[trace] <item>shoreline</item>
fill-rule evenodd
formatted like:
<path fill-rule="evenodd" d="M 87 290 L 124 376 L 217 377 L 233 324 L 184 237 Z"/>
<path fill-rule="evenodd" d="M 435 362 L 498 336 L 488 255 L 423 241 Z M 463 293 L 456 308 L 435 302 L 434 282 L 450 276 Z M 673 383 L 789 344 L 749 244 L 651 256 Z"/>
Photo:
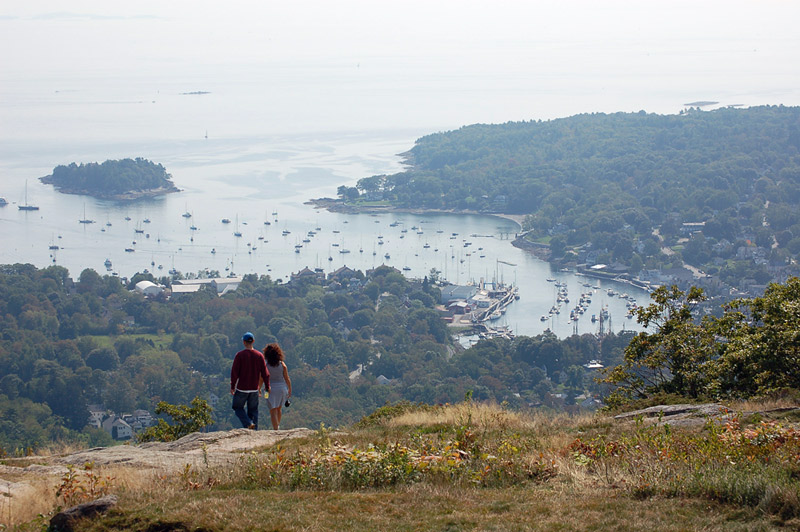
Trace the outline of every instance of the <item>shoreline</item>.
<path fill-rule="evenodd" d="M 164 195 L 177 192 L 181 192 L 181 190 L 173 185 L 168 187 L 161 187 L 157 189 L 152 189 L 137 191 L 131 191 L 119 194 L 99 194 L 93 191 L 60 187 L 48 180 L 46 182 L 45 178 L 40 178 L 41 183 L 51 184 L 57 192 L 64 194 L 79 195 L 89 196 L 99 200 L 122 201 L 132 201 Z"/>
<path fill-rule="evenodd" d="M 387 205 L 363 206 L 356 206 L 345 204 L 340 200 L 332 198 L 315 198 L 307 201 L 303 204 L 311 205 L 315 208 L 323 208 L 331 212 L 351 214 L 407 213 L 412 214 L 452 214 L 459 215 L 468 214 L 473 215 L 492 216 L 516 223 L 520 231 L 522 230 L 525 215 L 498 213 L 491 213 L 468 210 L 446 209 L 426 209 L 404 208 Z"/>
<path fill-rule="evenodd" d="M 525 232 L 522 232 L 522 224 L 526 215 L 519 215 L 499 213 L 488 213 L 464 210 L 423 209 L 399 208 L 387 205 L 358 207 L 345 204 L 340 200 L 332 198 L 317 198 L 306 201 L 305 204 L 311 205 L 315 208 L 323 208 L 331 212 L 360 214 L 399 213 L 424 214 L 430 213 L 439 214 L 470 214 L 492 216 L 516 223 L 519 227 L 520 231 L 511 242 L 512 246 L 522 249 L 530 253 L 540 260 L 546 262 L 552 266 L 550 249 L 548 245 L 528 241 L 524 238 Z M 623 283 L 645 290 L 649 290 L 649 284 L 638 279 L 627 276 L 616 276 L 610 277 L 576 269 L 576 274 Z"/>

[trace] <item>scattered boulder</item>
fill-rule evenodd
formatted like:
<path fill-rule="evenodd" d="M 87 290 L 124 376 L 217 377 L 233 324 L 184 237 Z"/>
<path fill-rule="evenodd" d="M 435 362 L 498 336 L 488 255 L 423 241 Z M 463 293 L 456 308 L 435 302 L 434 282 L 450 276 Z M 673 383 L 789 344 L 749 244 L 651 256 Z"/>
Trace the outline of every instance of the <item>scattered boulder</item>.
<path fill-rule="evenodd" d="M 674 426 L 703 426 L 710 418 L 720 422 L 725 422 L 733 418 L 735 414 L 723 405 L 712 403 L 707 404 L 692 404 L 660 405 L 621 414 L 613 417 L 617 420 L 629 421 L 641 418 L 649 423 L 662 425 L 667 424 Z"/>
<path fill-rule="evenodd" d="M 76 530 L 75 526 L 81 519 L 94 517 L 96 515 L 105 513 L 111 508 L 117 504 L 117 497 L 113 495 L 108 495 L 93 501 L 74 506 L 55 515 L 50 521 L 50 530 L 57 532 L 71 532 Z"/>

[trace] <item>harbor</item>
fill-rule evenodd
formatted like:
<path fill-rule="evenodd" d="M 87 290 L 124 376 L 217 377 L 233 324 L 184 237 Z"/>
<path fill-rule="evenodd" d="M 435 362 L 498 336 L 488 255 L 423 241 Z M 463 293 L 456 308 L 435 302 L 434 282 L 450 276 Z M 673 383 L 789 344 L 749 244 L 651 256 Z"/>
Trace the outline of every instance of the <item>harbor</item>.
<path fill-rule="evenodd" d="M 298 171 L 297 180 L 282 181 L 267 175 L 256 189 L 233 181 L 219 194 L 219 174 L 223 169 L 236 170 L 234 162 L 208 171 L 188 153 L 179 161 L 165 159 L 176 176 L 194 175 L 193 186 L 178 194 L 132 202 L 115 202 L 59 193 L 34 179 L 28 181 L 28 199 L 41 208 L 37 211 L 18 210 L 15 206 L 25 200 L 25 180 L 22 175 L 11 187 L 7 182 L 2 195 L 9 199 L 9 207 L 0 209 L 0 223 L 7 227 L 2 254 L 2 263 L 30 263 L 42 268 L 51 265 L 66 267 L 74 279 L 86 268 L 124 279 L 148 270 L 157 279 L 168 275 L 197 276 L 267 275 L 276 282 L 288 282 L 290 274 L 305 269 L 328 274 L 344 266 L 364 272 L 382 265 L 391 266 L 407 279 L 429 278 L 459 286 L 481 287 L 491 293 L 468 316 L 454 315 L 464 328 L 479 324 L 484 335 L 537 335 L 549 330 L 558 337 L 597 332 L 598 325 L 588 319 L 604 303 L 611 319 L 604 326 L 637 328 L 635 320 L 626 320 L 625 300 L 607 296 L 606 289 L 629 293 L 638 301 L 649 302 L 648 291 L 609 279 L 591 279 L 576 272 L 559 272 L 527 250 L 512 246 L 510 237 L 520 230 L 516 222 L 479 214 L 428 213 L 336 213 L 304 204 L 310 197 L 324 196 L 329 182 L 338 182 L 335 176 L 316 177 L 323 169 Z M 582 293 L 581 283 L 589 280 L 602 289 L 594 292 L 593 305 L 577 323 L 567 319 L 569 306 L 543 323 L 539 318 L 553 306 L 556 295 L 548 277 L 567 285 L 569 297 Z M 344 145 L 336 144 L 344 153 L 370 151 L 361 144 Z M 227 154 L 229 145 L 219 145 L 217 155 Z M 314 147 L 303 144 L 303 150 L 313 153 Z M 271 191 L 267 198 L 260 195 L 263 188 Z M 301 182 L 314 182 L 315 186 L 300 186 Z M 201 155 L 214 145 L 204 145 Z"/>

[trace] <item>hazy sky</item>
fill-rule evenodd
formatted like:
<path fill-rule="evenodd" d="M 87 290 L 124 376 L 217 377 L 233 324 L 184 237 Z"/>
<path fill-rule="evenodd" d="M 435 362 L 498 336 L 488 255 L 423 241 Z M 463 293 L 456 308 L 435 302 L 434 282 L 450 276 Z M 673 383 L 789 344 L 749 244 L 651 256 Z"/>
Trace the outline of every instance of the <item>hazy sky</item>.
<path fill-rule="evenodd" d="M 726 104 L 782 103 L 800 105 L 800 3 L 785 0 L 731 1 L 454 1 L 259 1 L 255 2 L 62 0 L 50 1 L 24 0 L 0 4 L 0 95 L 40 85 L 51 91 L 69 89 L 71 81 L 112 78 L 155 81 L 164 84 L 185 84 L 187 89 L 206 89 L 215 79 L 261 91 L 275 89 L 286 95 L 315 86 L 320 90 L 297 103 L 311 107 L 313 98 L 326 98 L 327 109 L 344 108 L 364 100 L 370 114 L 390 106 L 415 105 L 435 124 L 456 125 L 473 122 L 560 116 L 586 111 L 639 110 L 676 113 L 683 100 L 717 99 Z M 402 85 L 409 102 L 382 95 Z M 539 101 L 521 110 L 519 95 Z M 398 113 L 386 121 L 421 121 Z M 459 109 L 444 111 L 450 98 Z"/>
<path fill-rule="evenodd" d="M 350 62 L 427 60 L 442 64 L 448 59 L 467 64 L 491 60 L 501 62 L 546 56 L 551 48 L 574 50 L 574 58 L 585 57 L 588 63 L 599 49 L 626 48 L 629 53 L 667 53 L 671 46 L 682 51 L 689 47 L 701 55 L 740 56 L 744 67 L 765 69 L 774 53 L 776 59 L 798 59 L 800 38 L 796 26 L 800 16 L 800 3 L 787 1 L 563 1 L 476 2 L 462 1 L 408 1 L 392 3 L 369 1 L 262 1 L 255 2 L 141 1 L 133 2 L 70 0 L 4 2 L 0 9 L 0 42 L 4 51 L 2 62 L 5 72 L 40 74 L 44 71 L 83 68 L 113 69 L 155 67 L 179 62 L 216 67 L 226 64 L 261 64 L 277 61 L 331 61 Z M 798 61 L 770 66 L 775 69 L 797 70 Z M 761 54 L 760 61 L 747 61 L 752 54 Z M 776 43 L 783 44 L 784 50 L 771 48 Z M 588 67 L 580 62 L 572 68 Z"/>

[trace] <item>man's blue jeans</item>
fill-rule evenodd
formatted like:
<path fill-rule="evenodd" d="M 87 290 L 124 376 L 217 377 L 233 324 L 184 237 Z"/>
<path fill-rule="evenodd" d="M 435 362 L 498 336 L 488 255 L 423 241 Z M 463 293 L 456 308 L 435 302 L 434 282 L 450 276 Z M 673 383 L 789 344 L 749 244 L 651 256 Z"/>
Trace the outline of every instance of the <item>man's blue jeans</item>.
<path fill-rule="evenodd" d="M 232 407 L 237 417 L 244 428 L 248 428 L 252 423 L 257 430 L 258 423 L 258 410 L 259 396 L 258 392 L 242 392 L 237 390 L 234 394 L 232 402 Z M 245 411 L 245 405 L 247 410 Z"/>

